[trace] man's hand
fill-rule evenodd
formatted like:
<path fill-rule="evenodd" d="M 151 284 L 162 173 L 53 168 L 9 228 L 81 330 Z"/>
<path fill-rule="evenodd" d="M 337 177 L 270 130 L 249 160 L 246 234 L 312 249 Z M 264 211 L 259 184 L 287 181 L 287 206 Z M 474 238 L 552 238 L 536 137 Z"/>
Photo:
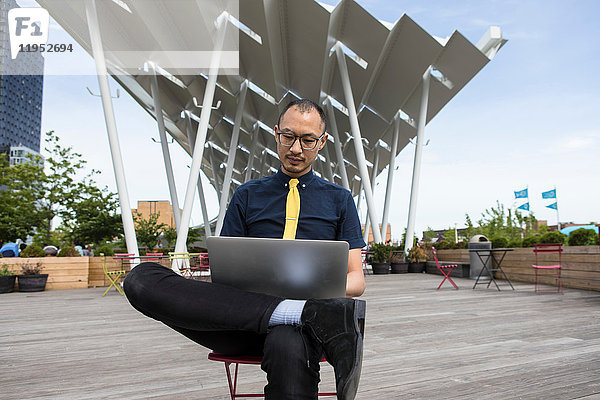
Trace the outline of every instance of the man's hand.
<path fill-rule="evenodd" d="M 346 291 L 346 297 L 357 297 L 363 294 L 365 287 L 365 283 L 363 271 L 362 267 L 361 248 L 353 249 L 349 250 L 348 265 L 348 269 Z"/>

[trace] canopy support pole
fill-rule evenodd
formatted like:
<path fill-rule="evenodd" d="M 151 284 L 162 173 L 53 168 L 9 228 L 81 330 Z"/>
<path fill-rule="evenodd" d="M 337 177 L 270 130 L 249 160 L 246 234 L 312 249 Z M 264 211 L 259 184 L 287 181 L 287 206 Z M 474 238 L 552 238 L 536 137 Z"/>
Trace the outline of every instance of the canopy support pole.
<path fill-rule="evenodd" d="M 425 126 L 427 121 L 427 114 L 430 80 L 431 67 L 428 67 L 422 78 L 422 90 L 417 129 L 417 137 L 414 161 L 409 210 L 404 250 L 406 254 L 413 246 L 413 240 L 415 223 L 419 183 L 424 135 Z"/>
<path fill-rule="evenodd" d="M 215 233 L 216 237 L 220 235 L 229 198 L 229 193 L 231 184 L 231 180 L 233 172 L 239 139 L 240 128 L 244 109 L 246 96 L 248 85 L 248 81 L 244 80 L 241 85 L 238 97 L 238 102 L 228 154 L 226 170 L 219 204 L 219 211 Z"/>
<path fill-rule="evenodd" d="M 252 176 L 252 169 L 258 146 L 258 136 L 260 129 L 259 123 L 255 123 L 253 129 L 253 133 L 251 147 L 246 171 L 245 176 L 244 182 L 248 182 Z"/>
<path fill-rule="evenodd" d="M 167 139 L 158 85 L 155 66 L 152 63 L 151 93 L 154 103 L 155 118 L 156 118 L 159 134 L 162 152 L 165 168 L 170 196 L 176 229 L 179 229 L 181 222 L 181 212 L 179 205 L 170 154 Z"/>
<path fill-rule="evenodd" d="M 372 170 L 371 185 L 372 191 L 376 190 L 375 189 L 377 172 L 378 171 L 379 157 L 380 154 L 378 145 L 376 145 L 375 152 L 375 157 Z M 363 238 L 366 244 L 369 237 L 369 228 L 372 226 L 373 233 L 380 228 L 375 225 L 377 224 L 372 224 L 371 220 L 367 214 L 365 225 L 365 230 Z M 374 233 L 372 237 L 375 237 Z"/>
<path fill-rule="evenodd" d="M 205 230 L 205 236 L 208 237 L 212 236 L 210 224 L 210 220 L 208 216 L 208 211 L 206 205 L 203 187 L 202 180 L 200 174 L 197 183 L 197 189 L 199 197 L 203 218 Z M 186 112 L 187 118 L 187 132 L 188 142 L 190 146 L 191 153 L 193 154 L 195 146 L 195 137 L 193 137 L 192 130 L 191 117 L 188 112 Z"/>
<path fill-rule="evenodd" d="M 90 36 L 93 57 L 95 61 L 103 108 L 109 143 L 113 167 L 115 176 L 125 238 L 128 253 L 139 255 L 133 218 L 128 193 L 118 135 L 110 91 L 107 69 L 103 50 L 95 4 L 95 0 L 85 0 L 86 15 Z"/>
<path fill-rule="evenodd" d="M 387 237 L 388 220 L 389 216 L 389 211 L 391 200 L 391 195 L 393 186 L 393 182 L 395 166 L 395 162 L 398 144 L 399 133 L 400 129 L 400 121 L 397 114 L 394 120 L 394 131 L 391 146 L 387 180 L 385 200 L 384 203 L 384 209 L 381 228 L 382 230 L 381 237 Z"/>
<path fill-rule="evenodd" d="M 346 62 L 341 46 L 337 43 L 335 47 L 336 54 L 345 96 L 346 102 L 346 107 L 348 108 L 350 125 L 353 137 L 359 171 L 365 193 L 367 205 L 368 215 L 372 221 L 379 221 L 376 208 L 374 204 L 373 193 L 369 177 L 359 125 Z M 378 243 L 382 242 L 380 231 L 377 229 L 373 230 L 374 241 Z"/>
<path fill-rule="evenodd" d="M 178 230 L 175 252 L 180 253 L 186 252 L 186 246 L 193 203 L 197 182 L 199 177 L 203 154 L 214 97 L 221 58 L 222 49 L 227 25 L 227 18 L 222 14 L 217 21 L 218 22 L 217 35 L 206 86 L 203 100 L 201 113 L 196 138 L 196 145 L 193 152 L 192 161 L 186 191 L 181 221 L 181 225 Z M 173 265 L 173 269 L 176 273 L 180 273 L 179 266 L 176 261 Z"/>
<path fill-rule="evenodd" d="M 342 145 L 340 140 L 334 111 L 329 98 L 327 98 L 326 102 L 326 106 L 328 114 L 329 120 L 329 124 L 331 128 L 331 132 L 334 139 L 334 146 L 338 163 L 337 163 L 341 178 L 343 187 L 350 190 L 350 186 L 344 161 Z"/>

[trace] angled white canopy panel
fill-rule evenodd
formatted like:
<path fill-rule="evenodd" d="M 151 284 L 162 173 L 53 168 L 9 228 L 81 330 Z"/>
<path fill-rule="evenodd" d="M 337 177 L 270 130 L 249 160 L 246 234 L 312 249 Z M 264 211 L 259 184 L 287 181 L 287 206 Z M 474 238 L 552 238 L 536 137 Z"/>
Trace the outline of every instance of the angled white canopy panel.
<path fill-rule="evenodd" d="M 201 43 L 208 50 L 212 50 L 216 18 L 223 14 L 235 39 L 226 38 L 229 46 L 233 40 L 239 51 L 237 74 L 221 74 L 217 81 L 201 168 L 214 186 L 219 190 L 225 176 L 225 164 L 230 151 L 237 151 L 232 172 L 232 190 L 249 177 L 256 178 L 272 173 L 279 167 L 273 129 L 282 108 L 290 101 L 302 97 L 322 103 L 331 98 L 350 187 L 354 195 L 359 193 L 361 185 L 359 160 L 350 127 L 349 118 L 335 46 L 340 46 L 345 55 L 352 96 L 356 105 L 362 143 L 368 168 L 373 166 L 376 145 L 379 149 L 378 174 L 388 165 L 396 115 L 401 116 L 397 152 L 401 151 L 416 134 L 416 122 L 419 113 L 423 75 L 431 65 L 434 70 L 430 84 L 426 122 L 430 121 L 490 60 L 505 42 L 498 27 L 491 27 L 476 46 L 455 31 L 446 43 L 442 43 L 426 32 L 406 14 L 393 24 L 379 21 L 353 0 L 342 0 L 334 7 L 326 7 L 313 0 L 244 0 L 239 2 L 239 13 L 219 14 L 230 4 L 229 0 L 209 1 L 214 7 L 201 7 L 204 0 L 161 1 L 137 0 L 125 0 L 128 10 L 113 1 L 96 1 L 102 39 L 107 51 L 108 67 L 113 76 L 149 114 L 155 116 L 149 77 L 141 64 L 137 71 L 131 69 L 125 56 L 114 50 L 195 51 Z M 161 74 L 157 77 L 163 116 L 168 133 L 189 153 L 188 132 L 195 138 L 208 78 L 206 72 L 168 66 L 173 60 L 164 58 L 144 60 L 156 63 Z M 71 36 L 90 53 L 91 47 L 83 2 L 66 0 L 38 0 Z M 246 81 L 248 89 L 242 112 L 238 146 L 229 150 L 241 84 Z M 333 142 L 329 141 L 327 145 L 334 182 L 342 185 L 340 167 Z M 325 177 L 330 176 L 324 154 L 315 165 L 315 170 Z"/>

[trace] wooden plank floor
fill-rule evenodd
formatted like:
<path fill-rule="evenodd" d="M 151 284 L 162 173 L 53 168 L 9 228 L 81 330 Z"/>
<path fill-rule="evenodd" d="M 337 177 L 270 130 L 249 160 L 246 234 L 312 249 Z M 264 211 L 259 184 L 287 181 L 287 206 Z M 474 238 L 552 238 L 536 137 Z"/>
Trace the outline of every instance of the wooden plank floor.
<path fill-rule="evenodd" d="M 600 399 L 600 293 L 566 289 L 564 294 L 533 294 L 533 285 L 515 284 L 516 290 L 471 289 L 473 281 L 455 277 L 461 290 L 455 291 L 448 285 L 439 291 L 435 290 L 442 277 L 424 274 L 368 276 L 365 357 L 358 399 Z M 160 324 L 141 315 L 131 308 L 125 299 L 113 291 L 103 299 L 103 288 L 0 295 L 0 399 L 229 399 L 222 363 L 208 362 L 206 350 Z M 265 382 L 263 373 L 258 366 L 242 366 L 240 382 L 242 390 L 261 391 Z M 333 385 L 332 367 L 323 364 L 322 389 L 331 390 Z"/>

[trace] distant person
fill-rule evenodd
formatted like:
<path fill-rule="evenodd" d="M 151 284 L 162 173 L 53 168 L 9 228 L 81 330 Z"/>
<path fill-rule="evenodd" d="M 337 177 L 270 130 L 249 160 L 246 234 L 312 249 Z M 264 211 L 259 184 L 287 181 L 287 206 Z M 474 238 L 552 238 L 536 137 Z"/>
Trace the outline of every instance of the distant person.
<path fill-rule="evenodd" d="M 57 247 L 52 245 L 47 245 L 49 246 L 46 246 L 42 249 L 46 252 L 46 256 L 48 257 L 55 256 L 57 255 L 59 250 L 58 249 Z"/>
<path fill-rule="evenodd" d="M 91 252 L 89 248 L 90 247 L 89 245 L 85 245 L 83 248 L 82 252 L 82 256 L 86 256 L 88 257 L 92 256 Z"/>
<path fill-rule="evenodd" d="M 80 256 L 81 256 L 85 255 L 83 253 L 83 249 L 81 245 L 79 244 L 73 244 L 74 249 L 78 252 Z"/>
<path fill-rule="evenodd" d="M 20 253 L 18 244 L 13 242 L 9 242 L 5 244 L 0 248 L 0 253 L 1 253 L 3 257 L 7 258 L 12 257 L 19 257 L 19 253 Z"/>

